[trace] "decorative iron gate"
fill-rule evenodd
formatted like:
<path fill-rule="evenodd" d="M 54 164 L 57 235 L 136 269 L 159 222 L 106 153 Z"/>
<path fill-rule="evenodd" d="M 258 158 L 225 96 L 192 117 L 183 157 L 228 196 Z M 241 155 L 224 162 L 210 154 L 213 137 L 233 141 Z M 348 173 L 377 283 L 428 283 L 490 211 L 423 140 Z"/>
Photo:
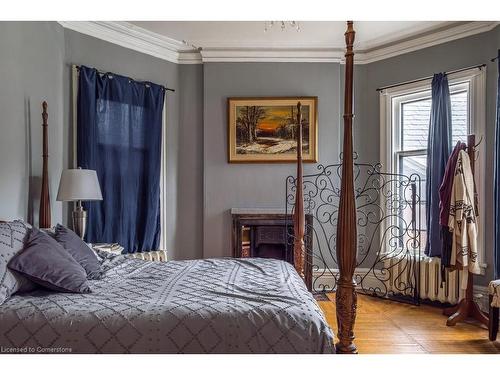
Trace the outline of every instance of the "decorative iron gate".
<path fill-rule="evenodd" d="M 421 188 L 421 178 L 417 173 L 409 176 L 382 172 L 380 164 L 354 163 L 355 193 L 357 209 L 357 228 L 358 252 L 355 278 L 358 285 L 358 292 L 375 296 L 400 300 L 416 304 L 419 304 L 419 283 L 422 235 L 422 225 L 425 221 Z M 326 166 L 318 164 L 316 173 L 304 175 L 304 201 L 305 213 L 313 218 L 309 233 L 313 236 L 312 241 L 306 238 L 306 252 L 310 253 L 312 261 L 313 275 L 311 289 L 313 293 L 322 293 L 336 290 L 338 271 L 336 256 L 336 230 L 340 189 L 341 163 Z M 286 181 L 286 214 L 292 213 L 295 199 L 296 178 L 290 175 Z M 291 234 L 287 246 L 287 251 L 293 251 L 293 238 Z M 294 233 L 290 229 L 286 233 Z"/>

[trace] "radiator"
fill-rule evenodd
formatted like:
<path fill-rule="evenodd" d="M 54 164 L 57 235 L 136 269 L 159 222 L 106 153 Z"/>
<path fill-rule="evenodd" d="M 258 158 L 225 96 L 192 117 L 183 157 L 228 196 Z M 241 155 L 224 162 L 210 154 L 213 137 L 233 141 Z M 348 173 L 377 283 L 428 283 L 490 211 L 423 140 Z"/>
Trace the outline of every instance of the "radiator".
<path fill-rule="evenodd" d="M 446 303 L 455 304 L 464 297 L 465 291 L 459 288 L 459 282 L 458 277 L 463 277 L 463 271 L 458 271 L 450 272 L 447 270 L 445 274 L 445 282 L 441 285 L 440 259 L 423 256 L 413 258 L 393 257 L 389 258 L 384 261 L 384 266 L 387 270 L 388 274 L 385 284 L 389 292 L 411 295 L 412 291 L 402 292 L 397 288 L 398 284 L 409 285 L 407 284 L 415 285 L 418 283 L 420 299 L 426 299 Z M 419 280 L 414 280 L 416 275 L 419 275 Z"/>
<path fill-rule="evenodd" d="M 153 261 L 166 262 L 167 260 L 167 251 L 165 250 L 159 250 L 155 251 L 145 252 L 139 253 L 134 253 L 127 255 L 131 258 L 135 258 L 144 260 L 149 261 Z"/>

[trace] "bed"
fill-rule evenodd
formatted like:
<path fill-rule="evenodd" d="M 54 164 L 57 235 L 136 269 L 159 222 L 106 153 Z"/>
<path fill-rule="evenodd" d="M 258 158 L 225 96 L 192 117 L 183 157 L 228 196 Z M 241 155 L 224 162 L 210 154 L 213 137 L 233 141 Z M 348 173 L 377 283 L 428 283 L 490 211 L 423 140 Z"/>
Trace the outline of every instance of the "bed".
<path fill-rule="evenodd" d="M 89 281 L 93 292 L 89 294 L 54 293 L 40 289 L 27 294 L 16 295 L 0 306 L 0 345 L 4 348 L 36 348 L 40 350 L 79 353 L 334 353 L 333 335 L 314 299 L 291 265 L 282 261 L 267 259 L 210 259 L 186 261 L 152 262 L 118 256 L 104 260 L 105 275 L 102 279 Z"/>
<path fill-rule="evenodd" d="M 353 331 L 357 305 L 354 275 L 356 256 L 356 218 L 353 177 L 352 124 L 353 48 L 354 37 L 353 22 L 347 22 L 346 40 L 343 164 L 337 234 L 337 253 L 339 272 L 336 294 L 336 311 L 338 326 L 338 342 L 334 346 L 334 336 L 312 295 L 308 292 L 304 282 L 304 233 L 305 217 L 303 205 L 302 146 L 302 129 L 299 125 L 297 161 L 297 187 L 294 214 L 294 266 L 282 261 L 256 258 L 234 259 L 221 258 L 186 261 L 152 262 L 131 258 L 102 256 L 102 264 L 106 271 L 102 279 L 89 281 L 93 292 L 89 294 L 54 293 L 40 289 L 30 293 L 15 295 L 0 306 L 0 342 L 3 352 L 25 352 L 31 348 L 52 353 L 263 353 L 357 353 Z M 47 184 L 47 144 L 46 105 L 44 105 L 43 169 L 40 226 L 46 228 L 50 227 L 50 208 Z M 300 102 L 298 104 L 297 123 L 301 124 Z"/>

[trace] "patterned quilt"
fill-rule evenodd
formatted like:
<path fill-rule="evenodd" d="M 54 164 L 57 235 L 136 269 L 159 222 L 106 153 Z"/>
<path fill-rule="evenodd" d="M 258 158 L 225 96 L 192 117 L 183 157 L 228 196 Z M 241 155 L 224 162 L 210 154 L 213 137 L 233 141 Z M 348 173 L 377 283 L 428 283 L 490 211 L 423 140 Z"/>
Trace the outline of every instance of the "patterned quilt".
<path fill-rule="evenodd" d="M 210 259 L 186 261 L 150 262 L 119 256 L 104 260 L 105 274 L 103 279 L 89 281 L 93 292 L 89 294 L 56 293 L 40 289 L 26 294 L 13 296 L 0 307 L 0 353 L 262 353 L 334 353 L 333 335 L 312 295 L 289 263 L 268 259 Z"/>

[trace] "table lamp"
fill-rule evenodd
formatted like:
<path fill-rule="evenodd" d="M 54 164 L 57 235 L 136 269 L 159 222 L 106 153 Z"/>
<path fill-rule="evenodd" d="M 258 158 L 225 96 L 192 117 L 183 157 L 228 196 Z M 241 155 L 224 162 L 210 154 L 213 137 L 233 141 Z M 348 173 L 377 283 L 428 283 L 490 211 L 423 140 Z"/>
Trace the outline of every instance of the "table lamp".
<path fill-rule="evenodd" d="M 71 169 L 63 170 L 60 181 L 57 197 L 57 201 L 76 201 L 77 203 L 72 215 L 73 219 L 73 231 L 83 239 L 86 231 L 86 218 L 87 214 L 82 205 L 82 201 L 103 200 L 102 195 L 96 171 L 92 170 L 77 168 L 79 169 Z"/>

